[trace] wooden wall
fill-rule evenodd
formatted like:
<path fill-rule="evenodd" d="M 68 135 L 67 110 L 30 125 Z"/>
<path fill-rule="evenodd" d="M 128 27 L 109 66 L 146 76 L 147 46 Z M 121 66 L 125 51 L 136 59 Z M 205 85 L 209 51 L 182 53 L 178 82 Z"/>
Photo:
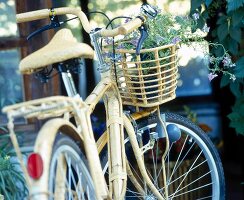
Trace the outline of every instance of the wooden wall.
<path fill-rule="evenodd" d="M 49 19 L 44 19 L 46 20 L 41 20 L 19 24 L 18 26 L 20 35 L 19 42 L 21 49 L 21 57 L 25 57 L 34 51 L 44 46 L 52 37 L 54 33 L 53 31 L 46 31 L 27 42 L 25 38 L 32 32 L 45 25 L 49 24 Z M 24 75 L 23 83 L 25 100 L 35 99 L 37 98 L 60 94 L 59 79 L 57 75 L 46 84 L 41 84 L 40 81 L 35 78 L 34 75 Z M 47 8 L 51 8 L 51 1 L 49 0 L 36 1 L 30 0 L 24 0 L 18 1 L 16 0 L 16 13 L 20 13 L 25 12 L 41 9 Z"/>

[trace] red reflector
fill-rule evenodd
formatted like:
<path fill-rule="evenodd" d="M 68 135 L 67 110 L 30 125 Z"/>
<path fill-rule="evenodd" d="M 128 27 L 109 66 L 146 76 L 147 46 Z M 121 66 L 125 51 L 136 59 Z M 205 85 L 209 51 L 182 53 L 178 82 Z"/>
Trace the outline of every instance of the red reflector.
<path fill-rule="evenodd" d="M 43 172 L 43 161 L 40 155 L 36 153 L 33 153 L 29 155 L 27 163 L 27 170 L 29 175 L 34 179 L 39 179 Z"/>

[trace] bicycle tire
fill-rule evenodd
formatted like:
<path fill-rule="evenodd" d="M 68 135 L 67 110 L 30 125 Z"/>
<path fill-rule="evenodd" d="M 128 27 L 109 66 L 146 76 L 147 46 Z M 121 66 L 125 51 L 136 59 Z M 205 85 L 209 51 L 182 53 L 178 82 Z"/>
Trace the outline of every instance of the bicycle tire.
<path fill-rule="evenodd" d="M 50 196 L 49 200 L 50 199 L 88 199 L 92 200 L 96 199 L 94 185 L 88 168 L 87 161 L 84 155 L 79 147 L 71 138 L 60 133 L 57 137 L 53 148 L 51 162 L 50 160 L 49 179 L 48 184 Z"/>
<path fill-rule="evenodd" d="M 165 160 L 166 172 L 173 172 L 172 175 L 166 175 L 168 190 L 168 199 L 204 199 L 221 200 L 225 199 L 225 185 L 224 174 L 221 160 L 215 147 L 207 135 L 197 126 L 188 119 L 173 113 L 165 113 L 166 124 L 174 124 L 181 129 L 181 138 L 176 142 L 170 145 L 170 151 Z M 130 180 L 128 179 L 126 199 L 157 199 L 150 191 L 150 190 L 144 183 L 137 166 L 136 160 L 128 139 L 126 137 L 125 141 L 127 160 L 131 162 L 130 166 L 137 180 L 144 189 L 144 194 L 139 194 Z M 144 162 L 148 173 L 151 172 L 155 175 L 149 174 L 149 176 L 154 184 L 165 198 L 165 193 L 162 183 L 163 176 L 161 166 L 158 170 L 158 163 L 162 154 L 155 153 L 161 150 L 154 148 L 144 153 Z M 140 120 L 137 125 L 139 129 L 147 125 L 149 119 Z M 154 147 L 159 148 L 159 144 L 163 145 L 165 141 L 162 138 L 155 143 Z M 178 149 L 180 145 L 184 144 L 183 148 L 183 150 Z M 152 166 L 157 166 L 156 169 L 151 170 Z M 107 164 L 104 164 L 105 168 L 104 171 L 106 171 Z M 154 176 L 158 180 L 152 180 Z M 189 146 L 189 150 L 184 149 Z M 159 159 L 154 157 L 158 155 Z M 148 142 L 143 141 L 144 144 Z"/>

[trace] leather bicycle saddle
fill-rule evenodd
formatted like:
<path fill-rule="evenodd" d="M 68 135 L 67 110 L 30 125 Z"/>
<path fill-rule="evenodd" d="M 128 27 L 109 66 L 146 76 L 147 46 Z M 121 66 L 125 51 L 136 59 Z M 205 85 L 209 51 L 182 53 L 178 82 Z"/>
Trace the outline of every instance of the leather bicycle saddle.
<path fill-rule="evenodd" d="M 42 68 L 52 64 L 64 61 L 69 59 L 81 57 L 84 58 L 90 58 L 92 59 L 94 55 L 94 52 L 92 48 L 88 45 L 84 43 L 81 43 L 77 42 L 76 38 L 74 37 L 69 29 L 62 29 L 57 32 L 49 43 L 40 49 L 34 52 L 23 59 L 21 61 L 19 67 L 21 73 L 26 74 L 30 74 L 37 71 L 41 70 Z"/>

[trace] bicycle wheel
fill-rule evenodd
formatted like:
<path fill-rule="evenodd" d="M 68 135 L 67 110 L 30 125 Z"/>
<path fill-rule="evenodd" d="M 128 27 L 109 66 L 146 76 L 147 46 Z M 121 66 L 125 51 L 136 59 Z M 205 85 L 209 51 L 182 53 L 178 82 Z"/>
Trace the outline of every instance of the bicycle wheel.
<path fill-rule="evenodd" d="M 49 179 L 49 191 L 51 195 L 49 199 L 63 199 L 67 200 L 76 199 L 89 199 L 93 200 L 96 199 L 95 192 L 92 179 L 89 172 L 87 168 L 87 162 L 85 158 L 77 144 L 70 138 L 61 134 L 61 137 L 57 137 L 53 150 L 52 157 L 50 164 Z"/>
<path fill-rule="evenodd" d="M 165 174 L 163 173 L 162 160 L 162 156 L 165 150 L 165 138 L 156 139 L 153 146 L 153 147 L 143 153 L 145 166 L 151 180 L 162 195 L 166 200 L 166 191 L 168 194 L 168 199 L 177 199 L 181 200 L 190 199 L 210 199 L 215 200 L 224 199 L 225 188 L 224 175 L 222 165 L 218 154 L 214 146 L 208 137 L 202 130 L 187 119 L 175 114 L 167 113 L 165 116 L 167 125 L 172 124 L 176 125 L 181 130 L 180 139 L 169 144 L 169 149 L 164 160 L 165 162 Z M 128 178 L 127 190 L 126 195 L 126 199 L 157 199 L 153 194 L 150 189 L 145 183 L 137 165 L 136 158 L 134 154 L 128 138 L 125 138 L 125 145 L 127 158 L 130 168 L 134 176 L 135 181 L 132 181 Z M 138 130 L 143 129 L 144 131 L 140 141 L 138 140 L 142 147 L 150 143 L 155 135 L 155 126 L 148 126 L 148 120 L 142 119 L 138 124 Z M 143 193 L 136 189 L 134 182 L 136 181 L 141 186 Z M 166 187 L 164 184 L 164 177 L 166 180 Z"/>

